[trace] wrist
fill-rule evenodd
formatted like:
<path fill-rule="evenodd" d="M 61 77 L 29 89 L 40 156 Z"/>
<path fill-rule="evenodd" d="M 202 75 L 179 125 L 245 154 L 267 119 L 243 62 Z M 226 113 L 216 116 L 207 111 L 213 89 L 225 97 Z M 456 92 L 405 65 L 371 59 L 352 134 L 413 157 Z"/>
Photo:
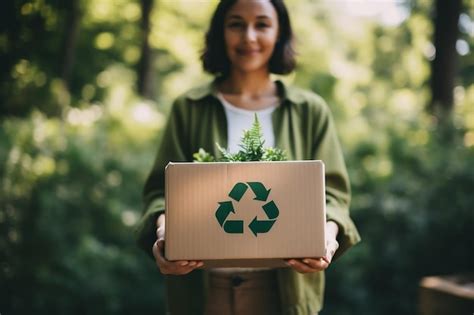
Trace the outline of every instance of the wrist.
<path fill-rule="evenodd" d="M 330 237 L 334 237 L 332 238 L 337 239 L 337 236 L 339 231 L 339 227 L 336 222 L 335 222 L 331 220 L 326 222 L 326 234 Z"/>

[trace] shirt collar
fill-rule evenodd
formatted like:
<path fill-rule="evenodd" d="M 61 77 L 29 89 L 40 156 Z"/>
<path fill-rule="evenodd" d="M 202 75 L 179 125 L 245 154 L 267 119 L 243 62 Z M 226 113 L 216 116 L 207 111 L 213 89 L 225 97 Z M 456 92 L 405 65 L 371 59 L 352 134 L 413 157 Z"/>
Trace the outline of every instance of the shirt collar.
<path fill-rule="evenodd" d="M 212 97 L 217 98 L 217 94 L 218 92 L 216 86 L 218 82 L 218 79 L 214 79 L 214 80 L 200 86 L 194 88 L 187 93 L 186 92 L 186 97 L 191 100 L 195 101 L 203 99 L 209 96 L 214 96 Z M 283 100 L 288 100 L 293 103 L 300 103 L 304 99 L 301 91 L 295 88 L 288 86 L 280 80 L 276 80 L 277 89 L 279 94 Z"/>

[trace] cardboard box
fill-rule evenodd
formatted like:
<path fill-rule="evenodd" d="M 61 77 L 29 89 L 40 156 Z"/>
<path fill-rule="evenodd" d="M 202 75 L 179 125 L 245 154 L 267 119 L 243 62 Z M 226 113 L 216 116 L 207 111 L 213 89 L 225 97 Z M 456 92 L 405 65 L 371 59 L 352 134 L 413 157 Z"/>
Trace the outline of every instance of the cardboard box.
<path fill-rule="evenodd" d="M 474 310 L 474 273 L 436 276 L 431 276 L 422 278 L 419 289 L 419 302 L 418 307 L 420 315 L 434 315 L 457 314 L 472 314 Z"/>
<path fill-rule="evenodd" d="M 206 267 L 281 267 L 286 266 L 281 258 L 314 257 L 322 257 L 325 253 L 325 199 L 324 164 L 320 161 L 286 161 L 282 162 L 193 163 L 168 163 L 165 172 L 166 223 L 165 238 L 165 257 L 170 260 L 204 260 Z"/>

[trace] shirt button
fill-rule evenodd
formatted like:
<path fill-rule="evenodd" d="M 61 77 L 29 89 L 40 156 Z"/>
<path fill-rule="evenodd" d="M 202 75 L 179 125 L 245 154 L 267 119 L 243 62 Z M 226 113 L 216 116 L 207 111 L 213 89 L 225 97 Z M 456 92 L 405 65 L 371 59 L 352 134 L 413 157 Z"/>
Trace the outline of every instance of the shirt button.
<path fill-rule="evenodd" d="M 233 276 L 231 280 L 232 284 L 232 286 L 236 287 L 240 286 L 243 281 L 244 283 L 244 279 L 242 277 L 238 276 Z"/>

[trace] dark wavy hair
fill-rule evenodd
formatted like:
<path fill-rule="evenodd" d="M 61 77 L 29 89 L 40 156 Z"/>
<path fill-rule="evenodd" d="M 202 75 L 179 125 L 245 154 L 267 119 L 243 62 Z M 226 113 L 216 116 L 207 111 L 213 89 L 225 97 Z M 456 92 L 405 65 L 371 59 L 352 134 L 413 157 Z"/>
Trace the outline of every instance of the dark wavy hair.
<path fill-rule="evenodd" d="M 236 0 L 221 0 L 218 5 L 213 15 L 208 32 L 205 37 L 205 46 L 201 55 L 201 60 L 205 71 L 220 77 L 227 77 L 230 71 L 230 61 L 227 55 L 224 36 L 224 22 L 225 16 L 230 8 L 238 1 Z M 277 41 L 272 55 L 269 62 L 269 69 L 270 73 L 279 74 L 287 74 L 292 72 L 296 65 L 294 45 L 294 38 L 288 11 L 283 0 L 269 0 L 274 7 L 277 13 L 279 25 L 279 37 Z"/>

